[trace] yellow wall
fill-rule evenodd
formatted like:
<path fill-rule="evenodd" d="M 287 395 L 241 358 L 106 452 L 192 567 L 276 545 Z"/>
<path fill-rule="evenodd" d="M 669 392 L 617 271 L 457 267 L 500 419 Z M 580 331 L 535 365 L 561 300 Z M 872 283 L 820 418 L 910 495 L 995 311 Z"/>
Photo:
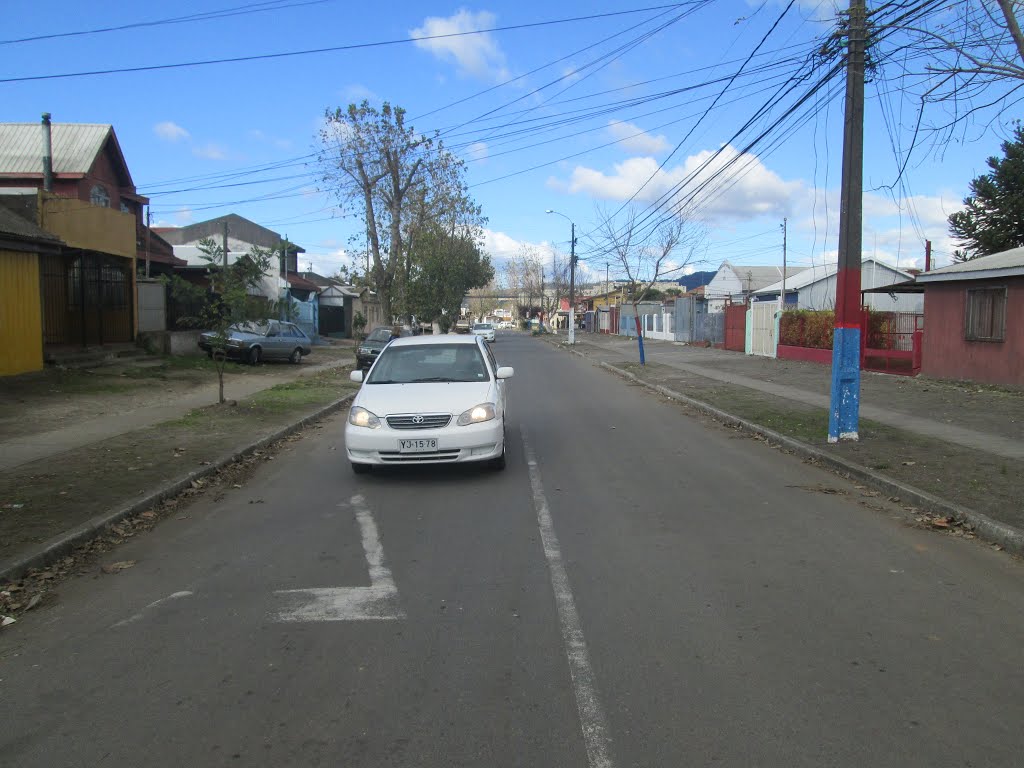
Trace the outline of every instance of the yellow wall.
<path fill-rule="evenodd" d="M 40 228 L 60 237 L 69 247 L 84 249 L 131 258 L 133 272 L 136 253 L 136 219 L 134 215 L 109 208 L 95 206 L 81 200 L 43 195 L 41 202 Z"/>
<path fill-rule="evenodd" d="M 43 369 L 42 322 L 38 255 L 34 254 L 0 250 L 0 326 L 3 330 L 3 337 L 0 344 L 0 377 Z"/>

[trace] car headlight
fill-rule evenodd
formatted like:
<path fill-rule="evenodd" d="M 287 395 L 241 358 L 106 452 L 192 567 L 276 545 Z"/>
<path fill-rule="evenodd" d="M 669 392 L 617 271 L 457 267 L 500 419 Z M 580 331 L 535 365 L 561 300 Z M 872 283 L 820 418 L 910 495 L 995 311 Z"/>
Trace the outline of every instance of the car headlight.
<path fill-rule="evenodd" d="M 460 427 L 475 423 L 485 422 L 496 418 L 496 413 L 494 404 L 490 403 L 482 403 L 466 411 L 459 416 L 457 423 Z"/>
<path fill-rule="evenodd" d="M 367 347 L 361 347 L 358 349 L 358 353 L 363 355 L 367 355 L 371 353 L 371 349 Z"/>
<path fill-rule="evenodd" d="M 356 426 L 374 429 L 381 427 L 381 421 L 377 416 L 368 410 L 359 406 L 354 406 L 350 409 L 349 418 L 349 423 Z"/>

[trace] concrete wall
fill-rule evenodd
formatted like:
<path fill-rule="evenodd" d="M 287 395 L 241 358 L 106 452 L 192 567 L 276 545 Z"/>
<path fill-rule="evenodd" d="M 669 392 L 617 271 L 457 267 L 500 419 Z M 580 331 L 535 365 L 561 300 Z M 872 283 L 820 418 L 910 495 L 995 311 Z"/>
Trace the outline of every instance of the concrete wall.
<path fill-rule="evenodd" d="M 925 326 L 921 372 L 927 376 L 1018 386 L 1024 386 L 1024 277 L 1015 277 L 1002 280 L 975 280 L 958 282 L 925 284 Z M 983 288 L 1007 286 L 1005 337 L 1004 342 L 965 341 L 965 309 L 967 288 Z"/>
<path fill-rule="evenodd" d="M 205 354 L 198 346 L 198 341 L 201 331 L 197 330 L 187 331 L 159 331 L 139 332 L 137 341 L 138 345 L 143 347 L 154 354 L 181 356 L 199 356 Z"/>

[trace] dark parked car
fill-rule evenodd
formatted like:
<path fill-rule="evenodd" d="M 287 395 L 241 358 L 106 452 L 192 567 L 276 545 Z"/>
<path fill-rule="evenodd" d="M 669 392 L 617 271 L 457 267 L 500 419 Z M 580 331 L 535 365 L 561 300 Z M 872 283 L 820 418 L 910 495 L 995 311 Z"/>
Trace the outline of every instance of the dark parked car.
<path fill-rule="evenodd" d="M 226 350 L 228 358 L 244 360 L 254 365 L 265 359 L 281 359 L 296 364 L 300 363 L 303 356 L 312 354 L 312 343 L 309 337 L 297 326 L 292 323 L 273 320 L 239 323 L 230 327 L 227 337 Z M 213 358 L 215 333 L 206 332 L 200 335 L 199 346 Z"/>
<path fill-rule="evenodd" d="M 357 368 L 361 370 L 368 370 L 376 359 L 380 352 L 392 339 L 414 335 L 412 329 L 405 327 L 394 327 L 382 326 L 373 330 L 357 347 Z"/>

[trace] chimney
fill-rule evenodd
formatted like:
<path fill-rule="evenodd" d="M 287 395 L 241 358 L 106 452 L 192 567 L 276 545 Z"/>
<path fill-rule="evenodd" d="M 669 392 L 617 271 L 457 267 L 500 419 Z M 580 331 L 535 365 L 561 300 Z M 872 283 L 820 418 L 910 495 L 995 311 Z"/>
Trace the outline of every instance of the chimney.
<path fill-rule="evenodd" d="M 48 112 L 42 114 L 43 161 L 44 192 L 52 192 L 53 188 L 52 153 L 51 124 L 51 116 Z"/>

